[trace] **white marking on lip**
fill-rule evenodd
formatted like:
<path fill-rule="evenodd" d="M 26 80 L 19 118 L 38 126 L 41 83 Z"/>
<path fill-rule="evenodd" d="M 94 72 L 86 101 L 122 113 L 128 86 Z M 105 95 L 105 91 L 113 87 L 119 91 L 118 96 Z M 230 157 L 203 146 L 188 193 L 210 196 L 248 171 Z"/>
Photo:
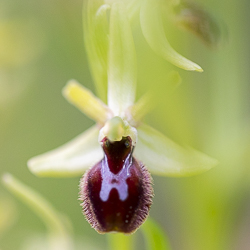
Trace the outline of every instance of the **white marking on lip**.
<path fill-rule="evenodd" d="M 103 160 L 102 161 L 101 169 L 102 181 L 100 194 L 100 198 L 104 203 L 108 200 L 110 192 L 114 187 L 118 192 L 120 200 L 124 201 L 127 199 L 128 195 L 128 186 L 126 182 L 127 178 L 130 176 L 129 169 L 132 164 L 132 158 L 130 153 L 125 160 L 125 161 L 121 170 L 119 173 L 115 174 L 111 172 L 108 166 L 107 156 L 105 155 Z"/>

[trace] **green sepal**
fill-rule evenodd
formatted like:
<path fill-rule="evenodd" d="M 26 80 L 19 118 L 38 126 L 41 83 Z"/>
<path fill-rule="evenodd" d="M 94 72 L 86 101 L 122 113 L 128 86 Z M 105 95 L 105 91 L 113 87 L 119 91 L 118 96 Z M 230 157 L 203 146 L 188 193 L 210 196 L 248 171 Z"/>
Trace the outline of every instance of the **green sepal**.
<path fill-rule="evenodd" d="M 201 72 L 203 71 L 201 67 L 195 63 L 189 60 L 178 53 L 172 48 L 167 39 L 165 33 L 161 17 L 160 3 L 159 0 L 145 0 L 141 7 L 140 18 L 141 26 L 143 34 L 148 43 L 154 52 L 176 66 L 183 69 L 188 70 Z"/>
<path fill-rule="evenodd" d="M 201 173 L 210 169 L 216 165 L 217 161 L 203 153 L 193 149 L 189 147 L 183 147 L 177 144 L 165 136 L 161 133 L 149 126 L 142 123 L 137 129 L 138 135 L 137 147 L 135 149 L 134 156 L 139 160 L 143 162 L 152 174 L 164 176 L 181 177 L 189 176 Z"/>
<path fill-rule="evenodd" d="M 84 37 L 85 47 L 87 52 L 90 68 L 95 85 L 98 96 L 105 102 L 107 98 L 107 65 L 108 45 L 109 41 L 108 36 L 108 32 L 109 26 L 107 18 L 107 11 L 110 7 L 109 5 L 105 4 L 103 0 L 94 0 L 96 1 L 88 0 L 83 1 L 83 21 Z"/>
<path fill-rule="evenodd" d="M 64 177 L 81 176 L 89 168 L 94 165 L 103 158 L 103 152 L 98 142 L 99 126 L 93 126 L 69 142 L 53 150 L 43 154 L 34 157 L 29 160 L 28 163 L 29 170 L 36 175 L 43 177 Z"/>
<path fill-rule="evenodd" d="M 129 21 L 126 14 L 126 8 L 122 2 L 116 2 L 111 5 L 110 22 L 110 43 L 109 47 L 108 70 L 108 105 L 113 112 L 115 116 L 119 116 L 123 117 L 123 112 L 130 106 L 134 103 L 136 87 L 136 73 L 137 69 L 136 64 L 136 55 L 133 38 L 131 30 Z"/>

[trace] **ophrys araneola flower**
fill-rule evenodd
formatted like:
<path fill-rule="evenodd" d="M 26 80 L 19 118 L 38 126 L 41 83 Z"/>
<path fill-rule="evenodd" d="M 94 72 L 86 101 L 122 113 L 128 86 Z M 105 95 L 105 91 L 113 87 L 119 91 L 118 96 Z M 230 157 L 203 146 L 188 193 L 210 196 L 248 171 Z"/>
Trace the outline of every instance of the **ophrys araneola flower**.
<path fill-rule="evenodd" d="M 66 144 L 54 150 L 31 159 L 28 164 L 31 171 L 40 176 L 66 176 L 83 175 L 87 171 L 80 181 L 80 198 L 85 216 L 90 223 L 98 232 L 103 233 L 113 231 L 127 233 L 134 232 L 143 222 L 147 218 L 152 201 L 153 193 L 151 183 L 151 177 L 149 173 L 168 176 L 186 176 L 206 171 L 215 165 L 216 161 L 194 149 L 181 147 L 156 130 L 142 122 L 143 117 L 147 112 L 147 104 L 143 101 L 135 102 L 136 84 L 136 56 L 134 44 L 126 9 L 122 1 L 113 2 L 110 6 L 102 1 L 85 1 L 84 16 L 85 40 L 93 76 L 100 96 L 105 100 L 105 95 L 107 91 L 107 104 L 74 80 L 70 81 L 63 90 L 64 97 L 92 119 L 96 121 L 96 125 Z M 189 61 L 184 60 L 182 63 L 189 65 Z M 110 15 L 107 19 L 107 12 L 110 8 Z"/>

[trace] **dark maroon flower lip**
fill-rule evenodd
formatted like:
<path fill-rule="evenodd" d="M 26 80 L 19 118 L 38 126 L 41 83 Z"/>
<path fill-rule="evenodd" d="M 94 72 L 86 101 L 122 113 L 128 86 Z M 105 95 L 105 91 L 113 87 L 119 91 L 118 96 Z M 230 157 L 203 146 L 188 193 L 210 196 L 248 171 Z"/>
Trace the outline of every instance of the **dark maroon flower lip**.
<path fill-rule="evenodd" d="M 130 137 L 123 137 L 121 141 L 110 142 L 107 138 L 106 136 L 102 141 L 102 146 L 104 153 L 104 161 L 106 161 L 102 164 L 106 165 L 109 170 L 114 174 L 118 174 L 124 168 L 129 168 L 131 164 L 132 156 L 134 147 L 132 145 L 132 141 Z"/>
<path fill-rule="evenodd" d="M 133 233 L 143 222 L 147 218 L 152 201 L 153 194 L 152 183 L 152 179 L 147 169 L 132 156 L 133 150 L 132 142 L 130 137 L 123 137 L 121 141 L 111 142 L 106 138 L 103 139 L 102 144 L 104 154 L 104 158 L 85 173 L 80 182 L 80 199 L 82 202 L 83 212 L 87 220 L 95 230 L 101 233 L 114 232 Z"/>

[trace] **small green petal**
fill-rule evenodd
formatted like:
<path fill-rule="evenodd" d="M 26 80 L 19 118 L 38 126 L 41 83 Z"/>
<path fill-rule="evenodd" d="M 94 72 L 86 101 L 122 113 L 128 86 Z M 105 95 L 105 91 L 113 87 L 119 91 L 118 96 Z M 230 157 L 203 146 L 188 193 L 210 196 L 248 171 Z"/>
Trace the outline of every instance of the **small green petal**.
<path fill-rule="evenodd" d="M 125 5 L 121 2 L 117 2 L 112 5 L 111 9 L 110 18 L 110 45 L 109 49 L 108 70 L 108 104 L 114 113 L 115 117 L 116 115 L 123 116 L 123 112 L 131 105 L 133 104 L 135 98 L 136 84 L 136 56 L 134 44 L 129 22 L 126 13 Z"/>
<path fill-rule="evenodd" d="M 170 71 L 168 74 L 167 80 L 170 84 L 171 85 L 171 89 L 174 90 L 182 83 L 182 79 L 180 75 L 177 71 Z"/>
<path fill-rule="evenodd" d="M 28 161 L 28 166 L 31 172 L 38 176 L 47 177 L 65 177 L 78 176 L 83 174 L 87 169 L 95 164 L 103 158 L 103 153 L 98 141 L 99 128 L 96 126 L 94 126 L 89 129 L 71 141 L 58 148 L 41 155 L 37 156 L 33 158 Z"/>
<path fill-rule="evenodd" d="M 154 97 L 152 93 L 147 93 L 141 97 L 136 103 L 128 108 L 126 112 L 127 119 L 131 125 L 136 127 L 140 125 L 140 123 L 145 116 L 155 107 Z"/>
<path fill-rule="evenodd" d="M 108 29 L 107 10 L 109 9 L 109 5 L 105 4 L 103 0 L 84 0 L 83 3 L 83 18 L 84 38 L 85 46 L 87 53 L 91 71 L 94 81 L 98 95 L 106 103 L 107 95 L 107 66 L 108 44 Z"/>
<path fill-rule="evenodd" d="M 161 15 L 159 7 L 159 3 L 155 0 L 146 0 L 142 5 L 140 16 L 141 25 L 143 34 L 144 34 L 145 38 L 152 49 L 157 54 L 170 62 L 176 66 L 183 69 L 188 70 L 202 72 L 202 68 L 198 65 L 182 56 L 173 49 L 169 43 L 166 37 L 163 25 L 161 18 Z"/>
<path fill-rule="evenodd" d="M 90 118 L 99 123 L 103 125 L 106 121 L 112 117 L 112 112 L 101 100 L 94 96 L 92 92 L 78 83 L 78 82 L 74 80 L 70 80 L 64 88 L 63 90 L 63 94 L 64 96 L 67 100 L 78 108 L 86 115 Z"/>
<path fill-rule="evenodd" d="M 143 119 L 148 113 L 152 111 L 159 102 L 159 96 L 160 96 L 162 92 L 161 85 L 157 86 L 156 88 L 154 84 L 154 86 L 152 86 L 151 90 L 145 94 L 133 105 L 128 108 L 125 113 L 126 114 L 126 118 L 131 125 L 135 127 L 138 127 Z M 169 98 L 167 97 L 172 94 L 175 89 L 180 85 L 182 80 L 178 72 L 174 71 L 170 71 L 166 79 L 166 83 L 168 86 L 168 90 L 166 93 L 164 89 L 165 97 L 165 98 Z"/>
<path fill-rule="evenodd" d="M 202 153 L 190 148 L 185 148 L 180 146 L 166 137 L 162 134 L 149 126 L 144 124 L 137 128 L 138 132 L 138 140 L 136 148 L 134 153 L 136 158 L 141 161 L 145 164 L 152 174 L 177 177 L 194 175 L 208 170 L 215 166 L 217 163 L 217 161 Z"/>

